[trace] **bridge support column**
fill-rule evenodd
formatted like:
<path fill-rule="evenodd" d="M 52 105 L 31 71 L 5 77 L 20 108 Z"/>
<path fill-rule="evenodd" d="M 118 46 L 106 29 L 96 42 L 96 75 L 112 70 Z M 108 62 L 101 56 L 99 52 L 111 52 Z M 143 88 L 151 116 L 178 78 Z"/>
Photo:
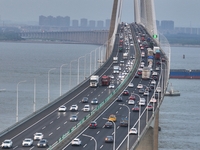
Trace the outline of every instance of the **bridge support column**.
<path fill-rule="evenodd" d="M 137 150 L 158 150 L 158 141 L 159 125 L 159 109 L 157 108 L 158 109 L 155 113 L 154 115 L 154 119 L 153 119 L 151 124 L 147 130 L 145 134 L 145 135 L 142 136 L 136 148 L 134 149 Z"/>

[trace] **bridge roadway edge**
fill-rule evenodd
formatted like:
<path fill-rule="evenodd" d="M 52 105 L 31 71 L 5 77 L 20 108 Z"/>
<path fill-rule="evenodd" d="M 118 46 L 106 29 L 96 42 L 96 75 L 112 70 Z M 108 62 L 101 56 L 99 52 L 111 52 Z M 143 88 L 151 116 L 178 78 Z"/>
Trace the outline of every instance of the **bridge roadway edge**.
<path fill-rule="evenodd" d="M 96 112 L 91 116 L 93 117 L 91 117 L 81 125 L 71 134 L 74 134 L 69 136 L 71 137 L 64 139 L 66 140 L 61 141 L 58 145 L 52 148 L 49 148 L 49 150 L 56 150 L 64 148 L 64 145 L 65 147 L 66 143 L 70 143 L 75 137 L 77 137 L 80 132 L 78 131 L 82 130 L 81 131 L 85 129 L 85 127 L 87 127 L 90 122 L 96 118 L 97 118 L 98 115 L 114 101 L 119 94 L 120 93 L 122 93 L 124 89 L 132 79 L 135 75 L 137 70 L 135 69 L 136 68 L 138 68 L 140 63 L 140 59 L 141 53 L 139 47 L 139 46 L 135 37 L 137 36 L 134 36 L 134 47 L 136 54 L 137 54 L 135 58 L 136 58 L 136 60 L 137 64 L 135 64 L 135 68 L 133 66 L 133 69 L 131 74 L 124 84 L 122 85 L 120 90 L 116 93 L 114 93 L 114 94 L 107 103 Z M 134 33 L 133 29 L 132 31 L 132 35 Z"/>

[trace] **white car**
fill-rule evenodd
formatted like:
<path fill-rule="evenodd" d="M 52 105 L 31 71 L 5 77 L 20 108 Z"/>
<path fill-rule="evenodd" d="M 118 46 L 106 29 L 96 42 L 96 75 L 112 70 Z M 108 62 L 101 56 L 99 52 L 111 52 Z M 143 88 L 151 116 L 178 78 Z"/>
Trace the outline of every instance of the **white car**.
<path fill-rule="evenodd" d="M 143 88 L 143 85 L 142 84 L 138 84 L 137 88 L 139 89 Z"/>
<path fill-rule="evenodd" d="M 77 121 L 78 120 L 78 116 L 76 115 L 71 115 L 70 117 L 70 121 Z"/>
<path fill-rule="evenodd" d="M 160 93 L 161 91 L 161 87 L 157 87 L 156 90 L 156 91 Z"/>
<path fill-rule="evenodd" d="M 133 100 L 128 100 L 128 104 L 130 105 L 134 105 L 135 103 L 135 101 Z"/>
<path fill-rule="evenodd" d="M 90 105 L 84 105 L 83 109 L 81 110 L 86 111 L 90 111 Z"/>
<path fill-rule="evenodd" d="M 38 132 L 34 134 L 34 140 L 39 140 L 43 139 L 44 135 L 42 133 L 38 133 Z"/>
<path fill-rule="evenodd" d="M 135 134 L 136 135 L 138 133 L 136 128 L 131 128 L 129 132 L 129 134 Z"/>
<path fill-rule="evenodd" d="M 153 80 L 152 79 L 151 84 L 155 84 L 154 85 L 157 83 L 155 82 L 157 81 Z"/>
<path fill-rule="evenodd" d="M 76 145 L 80 146 L 81 144 L 81 140 L 78 138 L 76 138 L 71 141 L 71 145 Z"/>
<path fill-rule="evenodd" d="M 58 110 L 60 112 L 65 112 L 67 110 L 66 106 L 63 105 L 59 107 Z"/>
<path fill-rule="evenodd" d="M 149 94 L 149 91 L 147 90 L 145 90 L 143 95 L 146 96 L 150 95 Z"/>
<path fill-rule="evenodd" d="M 114 84 L 110 84 L 108 88 L 113 89 L 115 88 L 115 85 Z"/>
<path fill-rule="evenodd" d="M 150 102 L 155 103 L 158 101 L 153 97 L 150 99 Z"/>
<path fill-rule="evenodd" d="M 22 146 L 25 146 L 23 147 L 27 146 L 28 147 L 33 145 L 33 140 L 30 138 L 25 138 L 22 142 Z"/>
<path fill-rule="evenodd" d="M 70 111 L 77 111 L 78 109 L 78 105 L 73 105 L 70 107 Z"/>
<path fill-rule="evenodd" d="M 2 148 L 12 148 L 13 144 L 12 140 L 8 139 L 7 139 L 3 141 L 1 145 Z"/>
<path fill-rule="evenodd" d="M 143 106 L 147 103 L 146 102 L 145 98 L 140 98 L 139 103 L 139 105 Z"/>
<path fill-rule="evenodd" d="M 134 86 L 134 85 L 131 81 L 128 85 L 128 87 L 133 88 Z"/>

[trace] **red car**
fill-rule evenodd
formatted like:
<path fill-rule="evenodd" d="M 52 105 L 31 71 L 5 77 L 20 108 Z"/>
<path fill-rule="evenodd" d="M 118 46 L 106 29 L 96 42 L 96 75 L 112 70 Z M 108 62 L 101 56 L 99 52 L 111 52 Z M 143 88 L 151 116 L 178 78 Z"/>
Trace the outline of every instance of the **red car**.
<path fill-rule="evenodd" d="M 133 112 L 139 112 L 139 106 L 138 105 L 134 105 L 134 107 L 132 109 Z"/>
<path fill-rule="evenodd" d="M 132 93 L 129 98 L 129 100 L 135 100 L 135 97 Z"/>
<path fill-rule="evenodd" d="M 142 71 L 138 71 L 137 73 L 138 75 L 142 75 Z"/>
<path fill-rule="evenodd" d="M 152 104 L 148 104 L 147 106 L 147 110 L 152 111 L 153 109 L 153 105 Z"/>
<path fill-rule="evenodd" d="M 89 126 L 89 128 L 97 128 L 97 122 L 96 121 L 92 121 Z"/>
<path fill-rule="evenodd" d="M 129 95 L 129 91 L 128 90 L 124 90 L 123 93 L 123 95 Z"/>

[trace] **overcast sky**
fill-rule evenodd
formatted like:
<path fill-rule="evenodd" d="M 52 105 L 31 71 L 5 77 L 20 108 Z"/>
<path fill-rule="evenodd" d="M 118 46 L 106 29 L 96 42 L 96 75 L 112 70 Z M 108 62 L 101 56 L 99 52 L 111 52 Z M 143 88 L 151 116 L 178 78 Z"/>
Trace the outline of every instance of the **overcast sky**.
<path fill-rule="evenodd" d="M 86 18 L 89 20 L 105 20 L 111 18 L 111 12 L 113 0 L 0 0 L 0 21 L 8 21 L 8 20 L 16 22 L 21 22 L 25 23 L 34 21 L 38 22 L 40 15 L 57 17 L 55 16 L 70 16 L 71 20 L 76 19 L 80 20 L 80 18 Z M 175 27 L 200 27 L 200 19 L 199 14 L 200 4 L 200 0 L 154 0 L 155 3 L 156 19 L 160 21 L 163 20 L 173 20 L 175 23 Z M 123 0 L 122 21 L 127 22 L 134 22 L 133 11 L 134 13 L 133 6 L 133 0 Z"/>

